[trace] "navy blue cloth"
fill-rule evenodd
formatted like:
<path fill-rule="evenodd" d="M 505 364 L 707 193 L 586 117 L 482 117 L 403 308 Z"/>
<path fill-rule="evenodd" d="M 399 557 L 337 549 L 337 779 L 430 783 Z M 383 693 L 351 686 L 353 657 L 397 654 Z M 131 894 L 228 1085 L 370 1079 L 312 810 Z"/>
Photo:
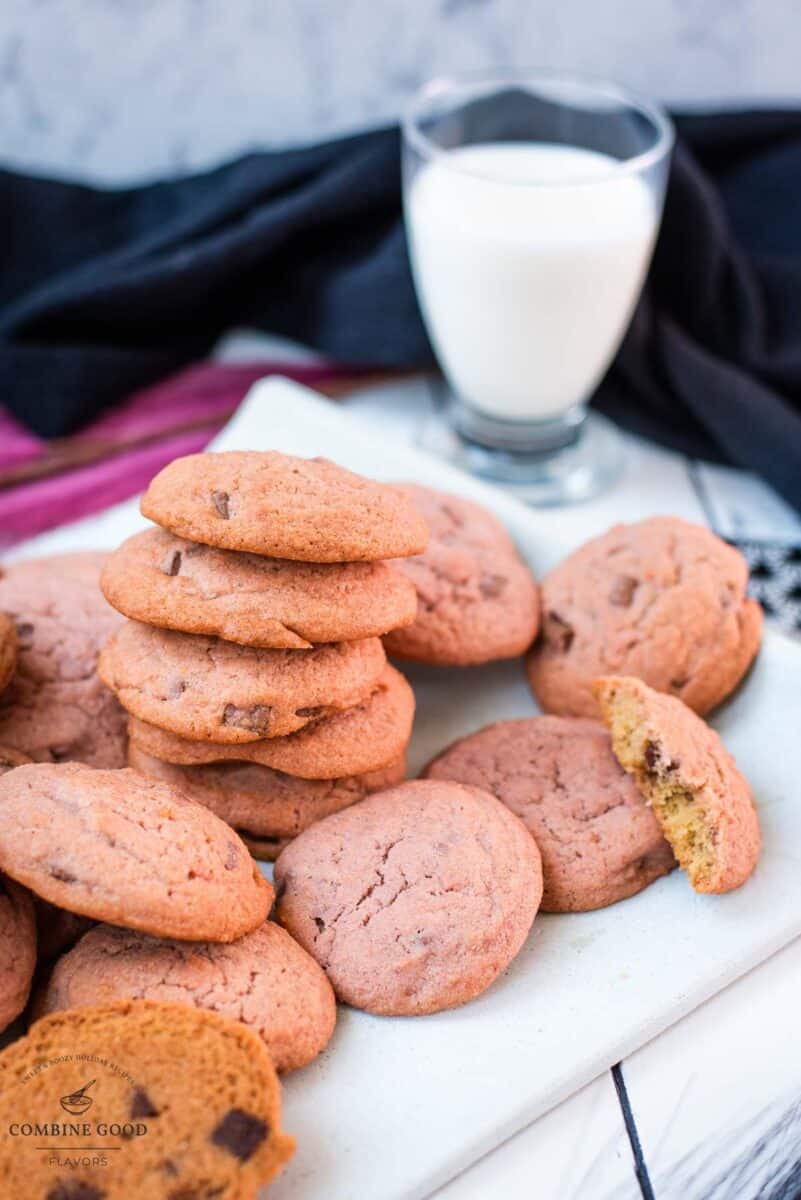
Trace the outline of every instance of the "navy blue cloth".
<path fill-rule="evenodd" d="M 64 435 L 130 392 L 207 353 L 216 338 L 231 326 L 244 324 L 296 338 L 345 363 L 405 367 L 428 366 L 433 360 L 413 293 L 400 210 L 399 133 L 392 127 L 295 150 L 253 154 L 201 174 L 124 189 L 101 189 L 0 171 L 0 201 L 4 254 L 0 283 L 0 400 L 31 429 L 45 436 Z M 754 469 L 801 510 L 801 114 L 789 111 L 677 117 L 679 138 L 668 190 L 664 221 L 648 282 L 628 337 L 593 402 L 624 425 L 685 453 Z"/>

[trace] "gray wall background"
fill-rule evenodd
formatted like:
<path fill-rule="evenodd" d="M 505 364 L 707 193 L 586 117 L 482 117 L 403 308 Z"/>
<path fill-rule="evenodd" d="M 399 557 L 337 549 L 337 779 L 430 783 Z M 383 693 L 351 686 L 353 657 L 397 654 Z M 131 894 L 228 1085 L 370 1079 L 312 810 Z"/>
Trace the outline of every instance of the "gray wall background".
<path fill-rule="evenodd" d="M 115 182 L 203 166 L 250 147 L 316 139 L 394 118 L 410 92 L 432 75 L 510 64 L 560 66 L 605 74 L 672 103 L 687 105 L 801 101 L 801 0 L 216 0 L 0 0 L 0 158 L 17 166 Z"/>

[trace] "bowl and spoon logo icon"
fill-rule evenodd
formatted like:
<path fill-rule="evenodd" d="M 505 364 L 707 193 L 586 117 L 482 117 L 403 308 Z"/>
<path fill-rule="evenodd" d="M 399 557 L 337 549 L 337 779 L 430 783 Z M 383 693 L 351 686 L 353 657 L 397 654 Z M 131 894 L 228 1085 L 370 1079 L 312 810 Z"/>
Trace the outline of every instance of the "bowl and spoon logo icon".
<path fill-rule="evenodd" d="M 72 1115 L 80 1115 L 86 1112 L 93 1104 L 93 1098 L 87 1094 L 89 1090 L 97 1080 L 93 1079 L 79 1089 L 72 1093 L 61 1097 L 60 1104 L 64 1110 Z"/>

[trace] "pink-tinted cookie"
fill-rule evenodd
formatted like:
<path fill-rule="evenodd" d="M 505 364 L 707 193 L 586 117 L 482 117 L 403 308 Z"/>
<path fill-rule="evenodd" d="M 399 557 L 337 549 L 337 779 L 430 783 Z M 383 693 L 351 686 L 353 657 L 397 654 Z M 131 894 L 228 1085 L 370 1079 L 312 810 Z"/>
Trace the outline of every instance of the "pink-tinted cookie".
<path fill-rule="evenodd" d="M 36 928 L 31 895 L 22 887 L 0 874 L 0 1033 L 25 1009 L 36 963 Z"/>
<path fill-rule="evenodd" d="M 706 893 L 729 892 L 745 882 L 757 866 L 761 842 L 759 822 L 750 787 L 717 734 L 678 698 L 659 693 L 633 677 L 605 677 L 596 681 L 596 692 L 605 722 L 610 728 L 614 753 L 648 799 L 681 867 L 687 872 L 694 890 Z"/>
<path fill-rule="evenodd" d="M 106 555 L 99 553 L 81 553 L 21 561 L 0 568 L 0 608 L 11 614 L 16 624 L 19 643 L 18 667 L 13 679 L 0 698 L 0 744 L 19 750 L 37 761 L 80 761 L 100 767 L 121 767 L 126 759 L 126 716 L 119 703 L 97 676 L 97 658 L 102 645 L 122 621 L 118 614 L 107 604 L 99 590 L 98 579 Z"/>
<path fill-rule="evenodd" d="M 179 536 L 216 547 L 274 557 L 318 563 L 372 561 L 418 553 L 424 549 L 428 538 L 427 526 L 409 499 L 394 488 L 359 476 L 324 458 L 303 459 L 276 452 L 232 451 L 192 455 L 174 460 L 153 479 L 141 501 L 142 514 Z"/>
<path fill-rule="evenodd" d="M 541 585 L 544 618 L 543 631 L 528 660 L 529 681 L 538 701 L 544 710 L 565 715 L 599 715 L 592 688 L 596 676 L 612 673 L 636 676 L 658 691 L 675 694 L 695 711 L 705 713 L 723 700 L 738 684 L 754 658 L 761 640 L 762 612 L 759 605 L 745 596 L 749 570 L 743 556 L 708 530 L 673 517 L 656 517 L 630 525 L 618 525 L 582 546 L 547 575 Z"/>
<path fill-rule="evenodd" d="M 379 636 L 414 620 L 418 600 L 413 586 L 393 565 L 384 561 L 322 564 L 291 561 L 219 549 L 181 539 L 160 528 L 151 528 L 128 539 L 109 558 L 100 581 L 107 600 L 125 616 L 159 627 L 219 637 L 232 642 L 260 647 L 308 649 L 313 645 Z"/>
<path fill-rule="evenodd" d="M 307 1065 L 324 1049 L 333 1034 L 336 1018 L 336 1005 L 332 988 L 318 964 L 279 926 L 269 921 L 232 943 L 184 942 L 163 939 L 102 924 L 87 933 L 69 953 L 59 960 L 36 1007 L 37 1017 L 63 1009 L 102 1005 L 122 999 L 142 999 L 193 1005 L 242 1022 L 261 1036 L 279 1073 Z"/>
<path fill-rule="evenodd" d="M 306 651 L 245 647 L 217 639 L 159 629 L 129 620 L 109 641 L 101 653 L 98 673 L 129 713 L 189 740 L 239 743 L 288 735 L 315 721 L 363 702 L 375 691 L 387 663 L 381 640 L 376 638 L 318 646 Z"/>
<path fill-rule="evenodd" d="M 228 761 L 251 762 L 306 779 L 331 779 L 376 771 L 396 761 L 404 754 L 410 738 L 414 712 L 414 694 L 401 673 L 387 666 L 378 687 L 369 700 L 335 715 L 316 722 L 287 737 L 266 739 L 236 745 L 186 740 L 135 718 L 129 720 L 130 741 L 140 750 L 163 761 L 186 765 Z"/>
<path fill-rule="evenodd" d="M 538 908 L 542 892 L 541 864 L 536 845 L 518 818 L 490 794 L 447 781 L 411 781 L 373 796 L 312 826 L 283 851 L 275 866 L 278 919 L 324 968 L 339 998 L 353 1006 L 384 1015 L 416 1015 L 460 1005 L 482 993 L 510 963 L 523 944 Z"/>
<path fill-rule="evenodd" d="M 0 745 L 0 776 L 17 767 L 34 761 L 29 756 L 11 747 Z"/>
<path fill-rule="evenodd" d="M 406 776 L 405 755 L 387 767 L 368 774 L 336 779 L 309 780 L 285 774 L 257 764 L 232 762 L 190 766 L 180 766 L 161 761 L 130 745 L 129 764 L 144 774 L 168 783 L 208 807 L 236 830 L 258 858 L 274 858 L 287 842 L 313 823 L 362 799 L 370 793 L 401 782 Z"/>
<path fill-rule="evenodd" d="M 257 927 L 269 913 L 274 893 L 236 834 L 210 811 L 165 784 L 150 780 L 130 769 L 106 771 L 71 763 L 24 765 L 0 777 L 0 869 L 49 902 L 81 915 L 162 936 L 196 940 L 230 941 Z"/>
<path fill-rule="evenodd" d="M 461 666 L 514 657 L 526 651 L 537 634 L 539 623 L 539 596 L 535 580 L 519 556 L 510 537 L 497 517 L 473 502 L 429 488 L 406 484 L 403 489 L 429 525 L 431 536 L 425 552 L 394 564 L 414 583 L 418 597 L 417 617 L 412 624 L 392 632 L 384 639 L 389 655 L 433 664 Z"/>
<path fill-rule="evenodd" d="M 83 935 L 96 924 L 94 920 L 69 911 L 52 904 L 38 896 L 33 895 L 36 923 L 38 960 L 46 964 L 71 948 Z"/>
<path fill-rule="evenodd" d="M 10 682 L 14 674 L 16 668 L 18 649 L 18 641 L 16 627 L 13 620 L 5 612 L 0 612 L 0 693 L 4 690 Z"/>
<path fill-rule="evenodd" d="M 544 888 L 541 908 L 553 912 L 584 911 L 601 908 L 635 894 L 676 865 L 658 823 L 632 779 L 624 771 L 613 754 L 608 733 L 600 722 L 588 719 L 542 716 L 499 722 L 458 741 L 429 764 L 424 773 L 426 778 L 452 780 L 490 791 L 521 819 L 538 844 L 542 859 Z"/>

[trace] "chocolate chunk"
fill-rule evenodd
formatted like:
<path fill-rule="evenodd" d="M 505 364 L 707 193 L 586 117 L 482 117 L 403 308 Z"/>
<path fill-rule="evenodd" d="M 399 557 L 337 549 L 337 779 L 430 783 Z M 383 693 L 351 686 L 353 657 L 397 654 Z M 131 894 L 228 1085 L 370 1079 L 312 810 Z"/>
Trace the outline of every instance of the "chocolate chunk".
<path fill-rule="evenodd" d="M 216 491 L 211 494 L 212 503 L 220 517 L 226 520 L 230 519 L 229 502 L 230 498 L 228 493 L 221 491 Z"/>
<path fill-rule="evenodd" d="M 181 551 L 174 549 L 166 558 L 162 564 L 160 569 L 165 574 L 172 577 L 177 576 L 181 570 L 182 556 Z"/>
<path fill-rule="evenodd" d="M 178 699 L 186 690 L 187 686 L 185 681 L 181 679 L 175 679 L 169 684 L 169 699 Z"/>
<path fill-rule="evenodd" d="M 489 599 L 498 597 L 505 590 L 508 581 L 506 577 L 495 574 L 483 576 L 480 581 L 479 586 L 482 596 Z"/>
<path fill-rule="evenodd" d="M 315 917 L 314 920 L 319 932 L 323 932 L 325 929 L 325 923 L 323 919 L 319 917 Z"/>
<path fill-rule="evenodd" d="M 632 576 L 626 575 L 618 575 L 614 581 L 609 596 L 609 603 L 618 607 L 626 607 L 630 606 L 635 592 L 638 586 L 638 580 Z"/>
<path fill-rule="evenodd" d="M 19 641 L 22 648 L 28 648 L 31 643 L 32 636 L 34 632 L 34 625 L 29 622 L 22 622 L 17 624 L 16 629 Z"/>
<path fill-rule="evenodd" d="M 310 707 L 300 708 L 296 710 L 296 715 L 302 717 L 315 718 L 326 712 L 325 706 L 317 706 L 315 707 Z"/>
<path fill-rule="evenodd" d="M 662 756 L 662 752 L 657 744 L 651 741 L 647 741 L 645 745 L 644 754 L 644 760 L 649 771 L 656 773 L 657 767 L 663 772 L 673 772 L 678 769 L 679 764 L 676 760 L 672 759 L 665 761 Z"/>
<path fill-rule="evenodd" d="M 547 633 L 547 638 L 559 650 L 565 654 L 570 648 L 575 637 L 573 628 L 555 612 L 550 612 L 548 616 L 549 626 Z"/>
<path fill-rule="evenodd" d="M 156 1117 L 159 1115 L 159 1111 L 156 1107 L 146 1091 L 142 1088 L 136 1088 L 133 1093 L 130 1108 L 130 1117 L 133 1119 L 137 1118 Z"/>
<path fill-rule="evenodd" d="M 272 716 L 272 710 L 270 706 L 260 705 L 245 707 L 227 704 L 223 712 L 223 725 L 243 729 L 254 733 L 265 734 L 269 728 Z"/>
<path fill-rule="evenodd" d="M 229 1110 L 212 1132 L 211 1139 L 213 1144 L 225 1150 L 241 1161 L 249 1160 L 270 1132 L 264 1120 L 241 1109 L 235 1108 Z"/>
<path fill-rule="evenodd" d="M 92 1184 L 78 1180 L 63 1180 L 53 1185 L 47 1193 L 46 1200 L 103 1200 L 107 1193 L 101 1190 Z"/>
<path fill-rule="evenodd" d="M 225 865 L 225 870 L 234 870 L 238 864 L 240 855 L 239 848 L 235 842 L 230 842 L 227 844 Z"/>
<path fill-rule="evenodd" d="M 49 872 L 53 878 L 62 882 L 71 883 L 76 881 L 77 877 L 65 869 L 57 866 L 50 866 Z"/>
<path fill-rule="evenodd" d="M 644 758 L 646 765 L 649 770 L 654 771 L 659 760 L 660 754 L 658 746 L 652 741 L 647 741 L 644 750 Z"/>
<path fill-rule="evenodd" d="M 679 691 L 685 687 L 688 681 L 687 677 L 679 677 L 670 680 L 670 686 L 672 690 Z"/>

